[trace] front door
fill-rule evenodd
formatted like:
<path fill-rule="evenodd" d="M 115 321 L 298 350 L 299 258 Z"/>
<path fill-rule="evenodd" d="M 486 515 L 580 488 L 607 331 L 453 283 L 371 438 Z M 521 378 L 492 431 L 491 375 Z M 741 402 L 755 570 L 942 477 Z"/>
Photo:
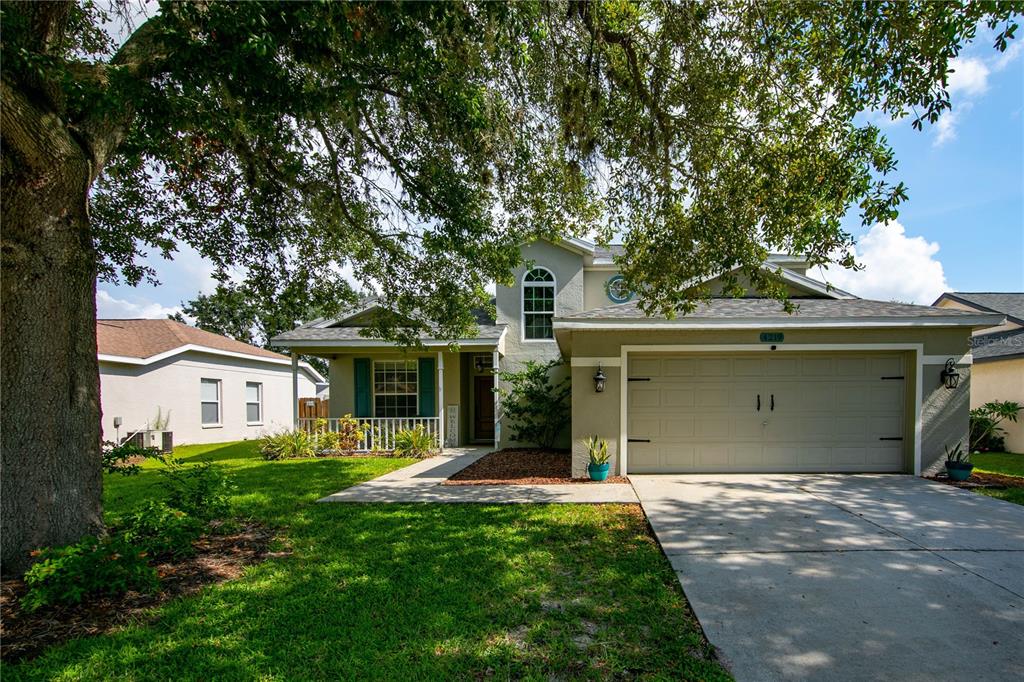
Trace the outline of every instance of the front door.
<path fill-rule="evenodd" d="M 494 381 L 493 375 L 479 375 L 474 377 L 474 440 L 494 440 L 494 395 L 493 391 Z"/>

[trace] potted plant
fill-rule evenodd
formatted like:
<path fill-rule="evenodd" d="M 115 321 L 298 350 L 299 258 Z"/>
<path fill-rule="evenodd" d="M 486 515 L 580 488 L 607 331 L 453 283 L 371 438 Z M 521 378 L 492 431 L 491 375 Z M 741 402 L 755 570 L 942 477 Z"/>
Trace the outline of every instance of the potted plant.
<path fill-rule="evenodd" d="M 945 465 L 949 478 L 954 481 L 966 481 L 970 476 L 974 466 L 970 461 L 970 453 L 964 451 L 962 444 L 958 443 L 955 448 L 951 449 L 947 446 L 946 449 L 946 460 Z"/>
<path fill-rule="evenodd" d="M 592 436 L 583 442 L 587 448 L 589 456 L 588 472 L 591 480 L 598 481 L 603 481 L 607 479 L 610 465 L 609 460 L 608 445 L 606 440 L 596 436 Z"/>

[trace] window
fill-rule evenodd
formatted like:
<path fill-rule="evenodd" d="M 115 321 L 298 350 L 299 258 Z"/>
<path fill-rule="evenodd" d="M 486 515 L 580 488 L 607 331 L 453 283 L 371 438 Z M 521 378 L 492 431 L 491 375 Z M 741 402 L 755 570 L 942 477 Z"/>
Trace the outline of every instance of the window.
<path fill-rule="evenodd" d="M 523 336 L 527 340 L 553 339 L 553 327 L 552 322 L 555 310 L 555 280 L 551 272 L 543 268 L 536 268 L 525 274 L 523 285 Z"/>
<path fill-rule="evenodd" d="M 221 424 L 221 384 L 220 380 L 203 378 L 201 381 L 201 423 L 205 426 L 217 426 Z"/>
<path fill-rule="evenodd" d="M 254 382 L 246 382 L 246 415 L 248 424 L 260 424 L 262 421 L 262 384 Z"/>
<path fill-rule="evenodd" d="M 417 415 L 417 361 L 379 361 L 374 363 L 374 416 L 379 417 L 412 417 Z"/>

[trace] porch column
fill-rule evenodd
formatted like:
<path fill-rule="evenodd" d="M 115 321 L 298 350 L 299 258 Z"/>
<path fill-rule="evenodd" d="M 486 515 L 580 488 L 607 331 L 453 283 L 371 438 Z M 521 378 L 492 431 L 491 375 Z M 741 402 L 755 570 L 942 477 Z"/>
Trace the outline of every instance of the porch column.
<path fill-rule="evenodd" d="M 293 428 L 298 429 L 299 425 L 298 384 L 298 356 L 293 350 L 290 354 L 291 359 L 292 381 L 292 394 Z"/>
<path fill-rule="evenodd" d="M 438 395 L 439 411 L 438 432 L 439 446 L 443 449 L 445 446 L 445 413 L 444 388 L 444 363 L 443 352 L 437 352 L 438 384 Z"/>
<path fill-rule="evenodd" d="M 498 376 L 499 368 L 500 355 L 498 350 L 494 350 L 492 357 L 492 370 L 494 374 L 493 387 L 495 389 L 493 397 L 494 401 L 494 447 L 496 451 L 499 447 L 500 439 L 500 425 L 499 412 L 500 402 L 499 395 L 497 391 L 499 378 Z"/>

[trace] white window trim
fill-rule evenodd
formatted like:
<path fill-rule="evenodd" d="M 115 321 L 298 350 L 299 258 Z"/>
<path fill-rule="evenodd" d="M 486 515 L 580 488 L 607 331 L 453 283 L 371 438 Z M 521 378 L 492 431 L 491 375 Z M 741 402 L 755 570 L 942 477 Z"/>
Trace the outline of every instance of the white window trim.
<path fill-rule="evenodd" d="M 526 314 L 525 307 L 525 291 L 527 283 L 526 278 L 528 274 L 536 270 L 542 270 L 551 275 L 551 282 L 530 282 L 529 286 L 551 286 L 553 294 L 553 307 L 551 315 L 552 323 L 552 331 L 554 328 L 554 321 L 557 316 L 557 279 L 554 273 L 548 268 L 541 266 L 534 266 L 525 271 L 521 277 L 520 286 L 520 330 L 522 343 L 555 343 L 554 333 L 551 338 L 530 339 L 526 337 L 525 332 L 526 328 L 525 319 Z"/>
<path fill-rule="evenodd" d="M 419 367 L 417 358 L 410 360 L 374 360 L 371 369 L 371 391 L 372 401 L 371 410 L 375 418 L 386 419 L 409 419 L 414 418 L 419 415 Z M 376 412 L 377 396 L 396 395 L 406 396 L 411 394 L 405 393 L 378 393 L 376 390 L 376 368 L 378 364 L 388 364 L 402 363 L 411 364 L 416 377 L 414 390 L 412 394 L 415 399 L 415 408 L 413 417 L 377 417 Z"/>
<path fill-rule="evenodd" d="M 201 428 L 223 428 L 223 380 L 209 377 L 201 377 L 200 384 L 200 414 Z M 202 394 L 202 386 L 204 382 L 212 382 L 216 384 L 217 388 L 217 393 L 218 421 L 215 423 L 206 423 L 202 421 L 202 405 L 211 402 L 203 399 Z"/>
<path fill-rule="evenodd" d="M 247 426 L 262 426 L 264 422 L 264 395 L 262 382 L 245 381 L 245 389 L 247 393 L 249 385 L 253 385 L 257 387 L 257 402 L 253 403 L 248 400 L 247 394 L 244 396 L 245 400 L 245 406 L 247 421 Z M 259 421 L 248 421 L 248 406 L 251 404 L 257 404 L 259 408 Z"/>

